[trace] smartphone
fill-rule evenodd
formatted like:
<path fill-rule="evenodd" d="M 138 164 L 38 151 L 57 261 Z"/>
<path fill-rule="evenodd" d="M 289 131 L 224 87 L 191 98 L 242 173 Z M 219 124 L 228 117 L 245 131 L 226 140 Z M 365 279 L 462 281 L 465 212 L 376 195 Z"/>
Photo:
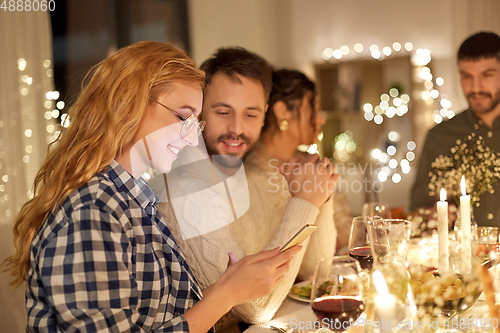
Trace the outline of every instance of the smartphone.
<path fill-rule="evenodd" d="M 315 225 L 306 224 L 284 245 L 281 247 L 280 252 L 282 252 L 296 245 L 300 245 L 302 243 L 317 229 L 317 226 Z"/>

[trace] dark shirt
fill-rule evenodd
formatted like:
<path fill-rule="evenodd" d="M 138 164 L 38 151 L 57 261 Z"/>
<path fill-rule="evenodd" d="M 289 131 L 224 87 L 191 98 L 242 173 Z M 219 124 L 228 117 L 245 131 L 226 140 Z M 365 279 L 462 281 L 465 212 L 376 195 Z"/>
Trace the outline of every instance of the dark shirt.
<path fill-rule="evenodd" d="M 500 152 L 500 116 L 495 120 L 491 129 L 485 125 L 483 121 L 475 117 L 469 109 L 448 120 L 431 129 L 428 133 L 423 147 L 421 153 L 420 161 L 416 179 L 411 192 L 411 209 L 414 210 L 420 207 L 429 207 L 435 205 L 438 200 L 439 190 L 436 196 L 432 197 L 429 194 L 429 190 L 428 186 L 430 179 L 429 173 L 433 170 L 431 165 L 438 156 L 452 156 L 450 149 L 456 145 L 457 140 L 463 141 L 469 134 L 473 133 L 484 138 L 485 144 L 491 149 L 496 152 Z M 473 211 L 474 217 L 479 226 L 497 226 L 498 213 L 500 213 L 500 180 L 493 185 L 494 190 L 493 194 L 485 192 L 480 196 L 479 206 L 474 206 Z"/>

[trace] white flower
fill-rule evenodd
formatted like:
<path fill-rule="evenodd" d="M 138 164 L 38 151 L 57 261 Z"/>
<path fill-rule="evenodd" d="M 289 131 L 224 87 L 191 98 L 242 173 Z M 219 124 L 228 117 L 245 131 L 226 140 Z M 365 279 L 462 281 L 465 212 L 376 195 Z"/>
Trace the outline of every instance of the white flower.
<path fill-rule="evenodd" d="M 460 180 L 463 174 L 467 181 L 467 192 L 470 193 L 472 201 L 479 207 L 479 198 L 482 193 L 493 193 L 493 189 L 492 184 L 496 183 L 500 177 L 500 155 L 496 152 L 485 146 L 482 136 L 477 136 L 477 139 L 475 133 L 471 133 L 464 142 L 457 140 L 457 145 L 450 150 L 452 157 L 439 155 L 431 165 L 434 170 L 429 173 L 430 181 L 429 185 L 430 195 L 436 195 L 436 190 L 443 187 L 449 194 L 457 198 L 461 195 L 460 184 Z"/>

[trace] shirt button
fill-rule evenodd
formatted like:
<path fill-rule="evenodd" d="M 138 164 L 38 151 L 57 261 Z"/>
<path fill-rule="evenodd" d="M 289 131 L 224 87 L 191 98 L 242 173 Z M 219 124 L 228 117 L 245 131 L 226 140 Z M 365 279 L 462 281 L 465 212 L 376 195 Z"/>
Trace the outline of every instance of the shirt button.
<path fill-rule="evenodd" d="M 492 213 L 490 213 L 487 215 L 487 219 L 489 220 L 492 220 L 494 217 Z"/>
<path fill-rule="evenodd" d="M 479 129 L 479 125 L 478 124 L 474 124 L 474 129 L 477 130 Z"/>
<path fill-rule="evenodd" d="M 175 312 L 174 315 L 175 317 L 180 316 L 180 313 L 179 312 Z"/>
<path fill-rule="evenodd" d="M 487 135 L 490 139 L 493 135 L 494 134 L 490 131 L 489 132 L 488 130 Z"/>

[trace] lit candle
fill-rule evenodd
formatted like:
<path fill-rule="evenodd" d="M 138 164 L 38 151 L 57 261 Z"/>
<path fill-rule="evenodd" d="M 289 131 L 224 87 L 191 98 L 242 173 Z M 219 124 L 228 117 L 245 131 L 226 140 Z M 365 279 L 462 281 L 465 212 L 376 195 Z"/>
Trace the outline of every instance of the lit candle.
<path fill-rule="evenodd" d="M 378 319 L 382 319 L 384 323 L 384 327 L 380 327 L 382 332 L 388 332 L 392 331 L 386 323 L 393 320 L 395 315 L 396 301 L 396 297 L 389 293 L 388 287 L 384 278 L 380 271 L 377 270 L 373 272 L 373 280 L 376 291 L 377 289 L 377 294 L 374 299 L 375 307 L 375 311 Z"/>
<path fill-rule="evenodd" d="M 471 270 L 471 216 L 470 199 L 470 195 L 467 195 L 466 190 L 465 178 L 466 177 L 462 176 L 461 183 L 461 189 L 462 195 L 460 198 L 461 226 L 462 235 L 461 244 L 462 272 L 464 274 L 468 274 Z"/>
<path fill-rule="evenodd" d="M 437 204 L 438 222 L 439 251 L 438 271 L 441 275 L 449 270 L 448 247 L 448 204 L 446 200 L 447 195 L 445 190 L 446 189 L 442 188 L 440 194 L 440 200 Z"/>

